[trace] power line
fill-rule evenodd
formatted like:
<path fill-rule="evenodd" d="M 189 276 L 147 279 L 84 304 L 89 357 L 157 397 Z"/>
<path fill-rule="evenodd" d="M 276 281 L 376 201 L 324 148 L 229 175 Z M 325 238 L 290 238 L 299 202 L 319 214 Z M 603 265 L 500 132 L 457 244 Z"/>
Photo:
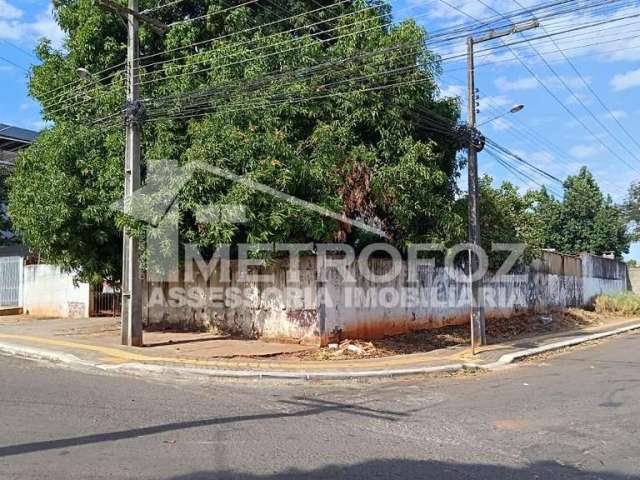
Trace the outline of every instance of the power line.
<path fill-rule="evenodd" d="M 217 65 L 206 68 L 199 69 L 191 72 L 185 72 L 172 75 L 157 79 L 148 80 L 140 82 L 141 85 L 158 82 L 158 81 L 176 78 L 203 73 L 216 69 L 237 65 L 278 55 L 303 48 L 308 45 L 304 45 L 283 50 L 245 59 L 223 65 Z M 318 41 L 322 43 L 354 35 L 378 28 L 387 26 L 387 24 L 373 26 L 363 31 L 353 32 L 324 39 Z M 546 38 L 550 35 L 556 35 L 579 30 L 601 24 L 604 22 L 596 22 L 585 25 L 579 26 L 559 32 L 543 35 L 534 39 Z M 527 43 L 532 40 L 524 39 L 524 40 L 517 42 L 504 43 L 503 46 L 508 48 L 512 45 L 516 45 L 520 43 Z M 260 48 L 273 47 L 273 45 L 267 45 Z M 317 32 L 311 36 L 327 32 Z M 498 45 L 491 48 L 494 49 L 500 48 Z M 279 44 L 290 42 L 286 40 Z M 305 38 L 309 38 L 309 36 L 298 38 Z M 640 16 L 640 14 L 636 14 L 635 16 Z M 616 19 L 607 22 L 615 21 Z M 623 19 L 630 17 L 623 17 Z M 344 28 L 344 26 L 337 28 Z"/>
<path fill-rule="evenodd" d="M 0 56 L 0 60 L 4 61 L 27 73 L 28 73 L 28 69 L 6 58 Z"/>
<path fill-rule="evenodd" d="M 533 184 L 546 189 L 552 193 L 554 197 L 561 198 L 562 196 L 554 189 L 535 179 L 534 177 L 519 169 L 507 161 L 505 157 L 501 157 L 499 151 L 495 150 L 487 150 L 486 153 L 492 157 L 501 165 L 517 177 L 532 189 Z"/>
<path fill-rule="evenodd" d="M 529 47 L 534 51 L 547 67 L 573 97 L 585 110 L 593 119 L 612 138 L 625 150 L 633 157 L 637 158 L 635 154 L 614 135 L 611 131 L 593 112 L 584 102 L 580 96 L 576 94 L 574 90 L 568 84 L 562 76 L 558 74 L 554 68 L 549 64 L 547 60 L 530 41 L 526 40 Z M 498 13 L 494 8 L 490 7 L 482 0 L 477 0 L 481 3 L 494 11 Z M 574 71 L 576 71 L 584 83 L 587 84 L 585 80 L 574 67 Z M 564 53 L 560 52 L 567 61 L 568 59 Z M 554 45 L 558 48 L 556 43 L 554 40 Z M 523 33 L 521 36 L 526 37 Z M 613 153 L 611 149 L 608 150 Z M 623 157 L 617 157 L 621 159 Z"/>
<path fill-rule="evenodd" d="M 554 99 L 557 103 L 590 133 L 592 137 L 602 145 L 624 164 L 637 171 L 635 167 L 618 154 L 607 145 L 572 111 L 567 107 L 539 77 L 526 62 L 522 61 L 518 54 L 509 45 L 508 48 L 512 54 L 519 62 Z M 476 18 L 452 5 L 446 0 L 439 0 L 442 2 L 457 10 L 471 18 L 477 20 Z M 483 0 L 477 0 L 479 1 L 484 4 Z M 635 16 L 640 16 L 640 14 L 636 14 Z M 547 62 L 544 58 L 543 61 Z M 608 21 L 603 23 L 608 23 Z"/>
<path fill-rule="evenodd" d="M 17 45 L 5 39 L 0 39 L 0 41 L 2 41 L 17 50 L 37 60 L 39 60 L 33 53 L 28 51 L 29 50 L 24 49 Z"/>
<path fill-rule="evenodd" d="M 150 58 L 165 53 L 170 53 L 185 48 L 194 47 L 220 39 L 235 35 L 241 33 L 245 33 L 249 30 L 256 30 L 262 26 L 256 26 L 239 32 L 235 32 L 219 37 L 190 44 L 185 46 L 177 47 L 171 50 L 167 50 L 149 55 L 141 58 Z M 555 6 L 573 2 L 574 0 L 560 0 L 529 8 L 529 11 L 541 11 Z M 53 100 L 51 94 L 65 87 L 72 85 L 78 85 L 78 89 L 84 87 L 80 79 L 60 86 L 46 92 L 42 95 L 48 100 Z M 290 16 L 286 18 L 275 21 L 264 25 L 270 25 L 295 18 L 335 6 L 335 4 L 322 7 L 312 11 L 301 14 Z M 124 62 L 94 73 L 94 77 L 113 69 L 123 66 L 126 62 Z M 441 31 L 459 32 L 464 31 L 466 27 L 457 27 L 453 29 L 445 29 Z M 106 78 L 100 79 L 103 81 L 118 73 L 119 72 L 115 72 Z M 402 11 L 409 10 L 415 7 L 413 4 L 411 7 L 400 10 Z M 610 0 L 610 2 L 615 3 L 621 0 Z M 337 5 L 344 3 L 345 2 L 338 2 Z M 434 33 L 440 34 L 441 30 Z M 475 26 L 472 30 L 479 28 Z M 64 92 L 59 96 L 64 96 Z M 512 13 L 519 13 L 517 12 L 509 12 Z"/>
<path fill-rule="evenodd" d="M 181 3 L 186 0 L 175 0 L 165 4 L 159 5 L 155 7 L 144 10 L 139 13 L 144 14 L 146 14 L 145 15 L 156 11 L 159 10 Z"/>
<path fill-rule="evenodd" d="M 185 19 L 180 21 L 173 22 L 169 24 L 170 27 L 181 24 L 190 23 L 201 19 L 206 18 L 225 13 L 244 7 L 248 5 L 256 3 L 259 0 L 249 0 L 245 2 L 238 5 L 236 5 L 217 11 L 196 17 L 192 18 Z"/>
<path fill-rule="evenodd" d="M 566 61 L 585 86 L 599 103 L 603 109 L 607 111 L 612 119 L 616 122 L 621 129 L 634 144 L 640 149 L 640 143 L 635 139 L 618 119 L 604 102 L 602 99 L 586 80 L 574 64 L 559 47 L 555 39 L 551 38 L 556 48 L 561 54 Z M 524 8 L 517 0 L 514 0 L 515 3 Z M 536 19 L 535 14 L 531 13 L 532 18 Z M 542 26 L 543 30 L 547 31 L 544 26 Z"/>

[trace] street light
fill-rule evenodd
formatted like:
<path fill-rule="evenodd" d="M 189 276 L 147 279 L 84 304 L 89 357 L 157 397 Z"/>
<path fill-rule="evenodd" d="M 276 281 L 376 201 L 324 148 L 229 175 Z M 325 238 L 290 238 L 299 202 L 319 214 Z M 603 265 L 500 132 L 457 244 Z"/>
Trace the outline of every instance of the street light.
<path fill-rule="evenodd" d="M 473 246 L 480 247 L 480 222 L 478 168 L 477 155 L 479 150 L 476 141 L 479 134 L 476 127 L 476 100 L 475 77 L 474 45 L 539 27 L 538 20 L 534 21 L 516 24 L 504 30 L 492 30 L 478 37 L 468 36 L 467 41 L 467 92 L 468 122 L 467 126 L 471 133 L 469 141 L 467 166 L 468 180 L 468 193 L 469 243 Z M 471 273 L 478 268 L 479 256 L 473 256 L 471 247 L 469 253 L 469 272 L 471 283 L 471 304 L 470 313 L 472 354 L 475 354 L 476 344 L 486 345 L 486 330 L 484 314 L 484 303 L 482 297 L 482 278 L 473 281 Z"/>
<path fill-rule="evenodd" d="M 479 124 L 477 125 L 479 126 L 486 125 L 484 124 L 490 123 L 508 114 L 513 114 L 518 112 L 524 109 L 525 106 L 522 104 L 514 104 L 508 111 L 494 117 Z"/>
<path fill-rule="evenodd" d="M 79 75 L 81 79 L 91 82 L 94 82 L 94 77 L 86 68 L 80 67 L 76 69 L 77 74 Z"/>

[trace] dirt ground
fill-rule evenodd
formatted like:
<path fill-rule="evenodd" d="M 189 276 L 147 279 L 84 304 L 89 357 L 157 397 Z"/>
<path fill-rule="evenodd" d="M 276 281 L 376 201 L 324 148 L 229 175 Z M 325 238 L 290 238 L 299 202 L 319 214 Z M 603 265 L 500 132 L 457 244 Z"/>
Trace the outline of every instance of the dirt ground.
<path fill-rule="evenodd" d="M 338 344 L 319 349 L 280 356 L 288 358 L 297 358 L 301 360 L 346 360 L 358 358 L 372 358 L 403 354 L 420 353 L 446 348 L 470 344 L 470 327 L 466 326 L 449 326 L 436 329 L 419 331 L 372 341 L 344 340 Z M 559 311 L 544 315 L 524 315 L 503 319 L 487 319 L 487 338 L 489 345 L 548 334 L 599 326 L 623 321 L 624 317 L 616 315 L 607 315 L 580 309 L 570 309 L 566 311 Z"/>

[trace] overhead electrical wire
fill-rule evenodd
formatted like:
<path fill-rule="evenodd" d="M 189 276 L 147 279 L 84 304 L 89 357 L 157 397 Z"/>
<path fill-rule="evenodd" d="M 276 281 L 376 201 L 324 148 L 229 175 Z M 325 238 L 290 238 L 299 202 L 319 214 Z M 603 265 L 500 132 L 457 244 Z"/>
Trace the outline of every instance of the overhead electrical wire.
<path fill-rule="evenodd" d="M 500 155 L 501 151 L 497 150 L 488 149 L 486 153 L 495 159 L 498 163 L 517 177 L 532 189 L 534 184 L 541 188 L 543 188 L 552 193 L 552 195 L 558 199 L 562 198 L 561 194 L 553 188 L 537 180 L 532 176 L 518 168 L 514 164 L 509 162 L 505 157 Z"/>
<path fill-rule="evenodd" d="M 167 50 L 146 56 L 142 56 L 139 58 L 148 58 L 173 51 L 200 45 L 206 43 L 225 37 L 232 36 L 242 32 L 232 32 L 228 35 L 190 44 L 185 46 L 177 47 L 171 50 Z M 344 3 L 345 2 L 338 2 L 335 4 L 321 7 L 321 8 L 302 14 L 295 15 L 269 23 L 269 25 L 283 21 L 292 19 L 310 13 L 315 12 Z M 539 6 L 529 8 L 528 11 L 540 11 L 554 5 L 570 3 L 573 0 L 564 0 L 562 1 L 557 1 Z M 83 87 L 81 79 L 77 80 L 55 88 L 45 93 L 43 98 L 47 98 L 52 93 L 68 86 L 73 85 L 79 85 L 79 89 Z M 96 78 L 103 73 L 117 68 L 125 64 L 125 61 L 118 64 L 100 71 L 93 74 Z M 249 30 L 254 30 L 260 28 L 260 25 L 252 28 Z M 622 0 L 610 0 L 612 4 Z M 462 31 L 461 27 L 457 27 L 454 31 Z M 441 31 L 437 31 L 435 33 L 437 34 Z M 246 28 L 242 33 L 247 31 Z M 112 75 L 119 73 L 115 72 Z M 106 79 L 100 79 L 103 81 Z"/>
<path fill-rule="evenodd" d="M 590 127 L 562 102 L 562 101 L 533 70 L 527 63 L 523 61 L 511 46 L 507 46 L 514 56 L 519 62 L 536 80 L 558 104 L 578 122 L 582 125 L 585 130 L 591 135 L 593 139 L 597 141 L 613 155 L 623 163 L 632 169 L 638 171 L 637 168 L 622 157 L 610 147 L 602 141 L 602 140 Z M 479 21 L 478 19 L 451 4 L 446 0 L 439 0 L 442 2 L 459 11 L 463 14 L 475 20 Z M 636 14 L 629 17 L 640 16 L 640 14 Z M 502 45 L 506 45 L 504 41 Z M 477 0 L 479 1 L 483 3 L 482 0 Z"/>
<path fill-rule="evenodd" d="M 477 67 L 487 66 L 499 63 L 506 63 L 515 61 L 519 61 L 515 59 L 508 59 L 491 62 L 478 63 Z M 448 58 L 443 58 L 442 61 L 455 60 L 459 59 L 465 56 L 463 53 L 459 55 Z M 86 98 L 85 100 L 75 103 L 74 106 L 85 104 L 92 100 L 92 98 Z M 589 45 L 598 45 L 606 43 L 611 43 L 619 40 L 613 40 L 608 42 L 599 42 Z M 286 72 L 279 71 L 276 73 L 280 75 L 288 73 Z M 59 108 L 59 111 L 64 111 L 66 107 L 63 106 Z M 480 54 L 478 57 L 480 59 L 484 57 Z M 446 71 L 453 71 L 457 69 L 449 69 Z M 485 49 L 490 52 L 493 49 Z M 636 37 L 626 37 L 629 38 L 638 38 Z M 480 52 L 484 52 L 485 50 L 480 50 Z M 580 46 L 575 48 L 581 48 Z"/>
<path fill-rule="evenodd" d="M 485 136 L 485 145 L 488 145 L 501 151 L 505 154 L 534 170 L 538 173 L 544 176 L 550 180 L 554 181 L 561 185 L 565 184 L 562 180 L 550 173 L 534 165 L 508 149 L 489 138 Z"/>
<path fill-rule="evenodd" d="M 123 61 L 122 63 L 99 72 L 93 75 L 96 76 L 104 72 L 118 67 L 125 64 Z M 276 21 L 277 22 L 297 17 L 301 15 L 302 14 L 295 15 Z M 191 45 L 183 46 L 185 48 L 204 43 L 202 42 L 197 42 Z M 83 87 L 81 79 L 80 81 L 74 82 L 69 83 L 78 83 L 79 85 L 78 89 Z M 329 6 L 319 8 L 311 12 L 316 12 L 319 10 L 328 8 Z M 552 4 L 567 3 L 567 0 L 560 2 L 552 2 Z M 231 36 L 241 32 L 232 32 L 231 34 L 225 36 Z M 214 41 L 216 38 L 205 41 L 206 42 Z M 169 52 L 169 50 L 164 52 L 157 52 L 159 54 Z M 331 19 L 326 19 L 322 21 L 325 22 L 329 21 Z M 114 72 L 111 76 L 115 75 L 120 72 Z M 460 31 L 459 27 L 458 29 L 453 29 L 453 31 Z M 283 33 L 281 32 L 275 32 L 277 33 L 272 35 L 274 35 Z M 183 48 L 182 46 L 177 48 L 173 50 L 175 50 Z M 443 32 L 448 29 L 445 29 L 437 32 Z M 63 88 L 64 86 L 53 89 L 58 90 L 59 88 Z M 259 26 L 251 28 L 254 29 L 259 28 Z M 546 6 L 541 6 L 540 8 L 546 8 Z M 155 56 L 157 54 L 153 54 L 149 56 Z M 612 0 L 615 1 L 621 1 L 619 0 Z M 338 2 L 339 4 L 344 2 Z M 331 6 L 337 6 L 335 4 Z M 539 10 L 536 7 L 535 10 Z M 223 37 L 217 37 L 218 39 Z M 103 81 L 106 79 L 100 79 Z M 432 35 L 433 40 L 434 35 Z M 270 22 L 273 23 L 275 22 Z M 173 60 L 168 60 L 171 61 Z"/>
<path fill-rule="evenodd" d="M 543 62 L 556 78 L 591 117 L 619 146 L 633 157 L 638 159 L 637 154 L 635 154 L 622 142 L 618 138 L 593 112 L 586 104 L 583 100 L 571 87 L 567 82 L 553 67 L 547 60 L 545 56 L 527 39 L 527 44 Z M 495 12 L 500 13 L 492 7 L 488 6 L 484 0 L 477 0 L 482 4 L 489 8 Z M 607 147 L 608 150 L 622 160 L 622 157 L 620 157 Z M 563 55 L 565 54 L 559 50 L 555 41 L 554 44 L 560 53 Z M 527 38 L 523 33 L 519 34 L 526 39 Z M 583 81 L 586 85 L 586 82 L 578 72 Z M 601 144 L 604 146 L 604 142 L 599 139 Z M 632 168 L 636 168 L 628 164 Z M 541 25 L 543 29 L 545 28 Z M 565 56 L 567 60 L 569 59 Z"/>
<path fill-rule="evenodd" d="M 551 40 L 554 44 L 557 50 L 558 50 L 574 72 L 580 79 L 581 81 L 605 111 L 609 114 L 610 118 L 616 122 L 619 127 L 634 144 L 640 149 L 640 143 L 636 140 L 618 119 L 611 110 L 604 102 L 601 97 L 584 77 L 571 60 L 560 48 L 556 41 L 551 36 Z M 536 20 L 535 13 L 529 13 L 535 21 Z M 518 0 L 514 0 L 515 3 L 524 8 Z M 543 30 L 547 31 L 544 26 L 542 26 Z"/>
<path fill-rule="evenodd" d="M 165 8 L 179 4 L 185 1 L 186 0 L 175 0 L 164 4 L 159 5 L 155 7 L 144 10 L 139 13 L 143 14 L 148 14 Z"/>
<path fill-rule="evenodd" d="M 182 20 L 173 22 L 169 24 L 169 28 L 170 27 L 181 24 L 189 23 L 206 18 L 212 17 L 221 14 L 229 12 L 243 7 L 249 5 L 256 3 L 259 0 L 249 0 L 237 5 L 231 6 L 227 8 L 202 15 L 197 17 L 189 18 Z"/>

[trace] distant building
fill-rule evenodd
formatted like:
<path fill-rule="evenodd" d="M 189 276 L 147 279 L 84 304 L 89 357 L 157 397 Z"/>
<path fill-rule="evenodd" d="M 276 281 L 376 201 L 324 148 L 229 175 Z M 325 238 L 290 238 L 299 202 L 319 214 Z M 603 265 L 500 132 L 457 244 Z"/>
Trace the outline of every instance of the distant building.
<path fill-rule="evenodd" d="M 38 132 L 26 129 L 16 127 L 0 123 L 0 182 L 3 182 L 0 186 L 0 223 L 0 245 L 15 242 L 15 235 L 10 230 L 9 223 L 6 214 L 6 198 L 4 198 L 6 191 L 4 187 L 5 176 L 11 174 L 11 168 L 15 163 L 19 151 L 27 147 L 36 139 Z"/>
<path fill-rule="evenodd" d="M 26 129 L 16 127 L 0 123 L 0 164 L 9 165 L 14 165 L 18 151 L 30 145 L 36 139 L 38 132 Z"/>

